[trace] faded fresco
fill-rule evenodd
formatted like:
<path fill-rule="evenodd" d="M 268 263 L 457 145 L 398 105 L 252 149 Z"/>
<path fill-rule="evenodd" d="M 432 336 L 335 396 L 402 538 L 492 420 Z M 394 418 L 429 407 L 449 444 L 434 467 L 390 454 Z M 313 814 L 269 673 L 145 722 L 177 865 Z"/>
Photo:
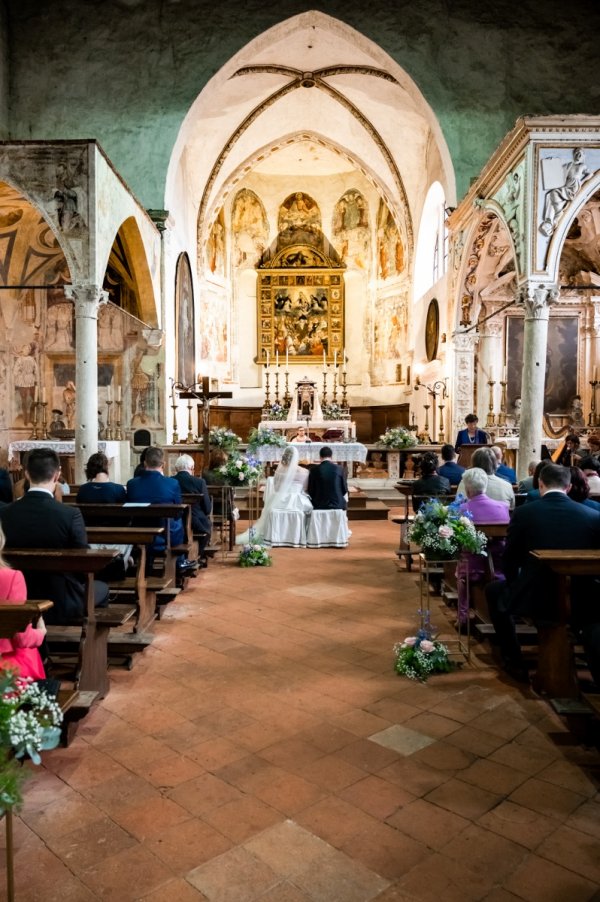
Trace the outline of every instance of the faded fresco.
<path fill-rule="evenodd" d="M 394 219 L 386 203 L 382 199 L 379 206 L 377 221 L 377 241 L 378 275 L 380 279 L 385 279 L 399 275 L 404 271 L 406 264 L 404 242 Z"/>
<path fill-rule="evenodd" d="M 233 203 L 231 216 L 234 260 L 235 265 L 241 267 L 246 265 L 253 266 L 258 262 L 268 243 L 269 229 L 265 208 L 256 194 L 248 189 L 242 189 L 236 196 Z"/>
<path fill-rule="evenodd" d="M 322 235 L 321 213 L 316 201 L 307 194 L 300 192 L 296 192 L 288 196 L 280 207 L 278 217 L 278 248 L 299 244 L 309 245 L 322 249 L 323 244 Z"/>
<path fill-rule="evenodd" d="M 550 415 L 565 415 L 570 412 L 573 400 L 578 393 L 577 373 L 579 327 L 579 318 L 575 316 L 550 316 L 548 330 L 548 344 L 546 362 L 546 370 L 544 412 Z M 515 400 L 521 396 L 521 378 L 523 355 L 524 321 L 521 317 L 507 317 L 506 339 L 507 343 L 507 401 L 509 410 L 513 409 Z"/>
<path fill-rule="evenodd" d="M 337 203 L 334 210 L 332 227 L 333 243 L 342 261 L 348 266 L 363 269 L 367 268 L 370 256 L 370 240 L 368 210 L 367 203 L 359 190 L 352 189 L 345 192 Z"/>
<path fill-rule="evenodd" d="M 189 260 L 186 254 L 181 254 L 177 263 L 175 291 L 176 351 L 177 380 L 185 385 L 191 385 L 195 383 L 195 332 L 194 301 L 192 275 Z"/>
<path fill-rule="evenodd" d="M 206 244 L 205 255 L 206 267 L 209 272 L 216 276 L 225 278 L 225 227 L 223 210 L 221 210 L 216 220 L 211 229 L 209 237 Z"/>
<path fill-rule="evenodd" d="M 402 357 L 406 349 L 408 322 L 408 301 L 406 296 L 395 296 L 377 299 L 375 303 L 374 328 L 374 339 L 373 358 L 376 363 L 392 360 L 396 361 Z"/>
<path fill-rule="evenodd" d="M 230 310 L 228 301 L 226 296 L 217 292 L 208 290 L 203 294 L 199 320 L 200 328 L 200 360 L 216 363 L 227 363 L 229 358 L 228 347 L 228 334 Z"/>

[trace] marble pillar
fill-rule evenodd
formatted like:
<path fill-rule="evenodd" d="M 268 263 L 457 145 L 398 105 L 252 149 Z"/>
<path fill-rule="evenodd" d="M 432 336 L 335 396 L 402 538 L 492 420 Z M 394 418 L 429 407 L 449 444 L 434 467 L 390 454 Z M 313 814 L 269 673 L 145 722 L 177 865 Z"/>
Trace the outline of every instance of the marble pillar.
<path fill-rule="evenodd" d="M 535 459 L 540 459 L 543 430 L 544 396 L 549 313 L 551 304 L 557 301 L 559 293 L 555 285 L 527 283 L 520 290 L 518 302 L 524 309 L 524 339 L 521 393 L 522 405 L 519 440 L 518 475 L 520 480 L 527 476 L 528 461 Z"/>
<path fill-rule="evenodd" d="M 583 396 L 586 421 L 589 425 L 594 426 L 591 421 L 592 399 L 593 388 L 590 384 L 596 369 L 596 375 L 600 377 L 600 296 L 595 295 L 589 299 L 586 314 L 584 330 L 584 339 L 585 343 L 584 354 L 586 376 L 583 387 Z M 600 391 L 597 385 L 594 402 L 596 422 L 600 422 Z"/>
<path fill-rule="evenodd" d="M 75 410 L 75 476 L 78 483 L 85 482 L 85 465 L 90 455 L 98 451 L 98 344 L 97 325 L 99 304 L 108 301 L 108 296 L 101 286 L 90 283 L 74 283 L 65 287 L 65 295 L 74 301 L 76 333 L 76 359 L 75 380 L 77 392 Z"/>
<path fill-rule="evenodd" d="M 459 430 L 465 428 L 464 420 L 466 415 L 474 411 L 475 399 L 474 359 L 476 334 L 473 330 L 469 332 L 456 332 L 453 337 L 454 361 L 452 385 L 453 385 L 452 396 L 452 427 L 450 427 L 449 441 L 453 443 Z"/>
<path fill-rule="evenodd" d="M 496 419 L 500 409 L 501 393 L 500 381 L 502 377 L 504 360 L 503 343 L 503 321 L 495 318 L 490 318 L 481 324 L 479 328 L 478 362 L 477 381 L 478 386 L 476 414 L 479 418 L 479 427 L 487 430 L 486 421 L 489 410 L 489 381 L 494 381 L 494 412 Z"/>

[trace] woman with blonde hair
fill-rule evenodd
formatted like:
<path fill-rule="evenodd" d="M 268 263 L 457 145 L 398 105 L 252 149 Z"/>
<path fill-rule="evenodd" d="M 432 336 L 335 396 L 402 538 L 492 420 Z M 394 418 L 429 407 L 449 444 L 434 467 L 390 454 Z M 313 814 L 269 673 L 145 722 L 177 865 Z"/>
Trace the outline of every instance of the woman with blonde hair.
<path fill-rule="evenodd" d="M 0 638 L 0 669 L 11 669 L 21 678 L 30 678 L 34 680 L 44 680 L 46 677 L 41 657 L 38 650 L 44 639 L 47 630 L 41 616 L 35 629 L 30 623 L 25 630 L 16 634 L 10 639 Z M 11 569 L 4 561 L 1 554 L 5 544 L 5 535 L 0 525 L 0 604 L 21 604 L 27 602 L 27 589 L 24 577 L 20 571 Z"/>

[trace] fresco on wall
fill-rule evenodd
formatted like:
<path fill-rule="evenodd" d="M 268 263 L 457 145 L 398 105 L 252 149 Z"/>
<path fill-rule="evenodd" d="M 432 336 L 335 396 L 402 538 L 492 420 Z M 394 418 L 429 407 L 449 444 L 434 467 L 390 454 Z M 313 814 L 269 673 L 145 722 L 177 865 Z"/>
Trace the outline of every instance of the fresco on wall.
<path fill-rule="evenodd" d="M 177 380 L 185 385 L 191 385 L 195 383 L 195 327 L 194 302 L 192 276 L 189 260 L 186 254 L 181 254 L 178 260 L 176 271 L 175 300 L 176 342 Z"/>
<path fill-rule="evenodd" d="M 296 192 L 287 197 L 280 207 L 278 217 L 278 249 L 295 244 L 322 248 L 321 215 L 316 201 L 307 194 L 302 192 Z"/>
<path fill-rule="evenodd" d="M 248 189 L 243 189 L 238 192 L 233 202 L 231 219 L 234 248 L 234 261 L 236 266 L 255 265 L 268 244 L 269 227 L 265 208 L 256 194 Z"/>
<path fill-rule="evenodd" d="M 404 271 L 406 265 L 404 244 L 397 225 L 386 203 L 381 199 L 379 206 L 377 221 L 377 241 L 378 273 L 380 280 L 399 275 Z"/>
<path fill-rule="evenodd" d="M 354 266 L 360 269 L 365 269 L 368 265 L 370 245 L 368 214 L 368 209 L 365 199 L 358 190 L 352 189 L 345 192 L 335 206 L 333 217 L 332 231 L 334 244 L 343 262 L 349 266 Z"/>
<path fill-rule="evenodd" d="M 209 237 L 206 245 L 205 256 L 206 267 L 209 272 L 216 276 L 224 277 L 225 273 L 225 233 L 224 214 L 222 209 L 211 229 Z"/>
<path fill-rule="evenodd" d="M 228 351 L 228 339 L 229 305 L 225 296 L 213 291 L 208 291 L 203 295 L 199 319 L 200 327 L 200 360 L 216 363 L 227 363 L 229 358 Z"/>
<path fill-rule="evenodd" d="M 101 350 L 105 352 L 110 351 L 119 352 L 123 350 L 124 342 L 124 333 L 125 313 L 110 302 L 102 305 L 99 309 L 98 318 L 98 345 Z"/>
<path fill-rule="evenodd" d="M 395 296 L 384 298 L 378 298 L 375 303 L 373 360 L 379 363 L 389 360 L 397 360 L 402 357 L 406 349 L 408 322 L 408 305 L 406 296 Z"/>
<path fill-rule="evenodd" d="M 548 327 L 548 339 L 546 365 L 544 412 L 550 415 L 567 415 L 571 409 L 572 401 L 578 393 L 577 376 L 579 321 L 578 316 L 550 316 Z M 524 320 L 520 317 L 507 317 L 506 341 L 507 345 L 507 401 L 509 410 L 513 409 L 515 400 L 521 396 L 521 379 L 523 356 Z"/>

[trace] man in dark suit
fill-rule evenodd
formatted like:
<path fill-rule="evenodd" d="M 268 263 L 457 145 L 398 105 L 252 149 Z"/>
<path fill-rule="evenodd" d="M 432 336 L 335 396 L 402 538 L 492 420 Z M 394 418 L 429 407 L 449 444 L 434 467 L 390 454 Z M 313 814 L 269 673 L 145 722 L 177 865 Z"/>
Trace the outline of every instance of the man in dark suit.
<path fill-rule="evenodd" d="M 441 456 L 444 462 L 437 470 L 438 475 L 448 480 L 451 485 L 458 485 L 466 469 L 457 463 L 457 456 L 454 447 L 450 444 L 444 444 L 441 449 Z"/>
<path fill-rule="evenodd" d="M 89 548 L 84 522 L 80 512 L 77 508 L 58 503 L 54 497 L 54 490 L 60 474 L 60 462 L 57 454 L 49 449 L 34 449 L 28 455 L 25 474 L 30 486 L 26 495 L 0 510 L 0 518 L 5 535 L 7 548 L 37 548 L 52 549 Z M 29 599 L 51 599 L 55 606 L 44 616 L 48 623 L 67 623 L 81 618 L 85 611 L 85 583 L 75 574 L 63 573 L 24 572 Z M 96 606 L 107 606 L 109 591 L 105 583 L 94 581 Z"/>
<path fill-rule="evenodd" d="M 206 482 L 203 478 L 194 476 L 195 463 L 191 455 L 181 454 L 175 462 L 176 473 L 174 478 L 179 484 L 182 494 L 195 494 L 197 498 L 192 505 L 192 528 L 194 532 L 200 535 L 199 548 L 201 559 L 206 560 L 204 550 L 209 541 L 212 528 L 210 517 L 212 505 Z"/>
<path fill-rule="evenodd" d="M 148 447 L 146 451 L 144 460 L 145 468 L 139 475 L 129 480 L 127 484 L 127 496 L 130 503 L 169 504 L 182 504 L 181 488 L 176 479 L 164 476 L 164 453 L 160 447 Z M 180 519 L 169 518 L 168 523 L 171 545 L 175 546 L 181 544 L 184 540 L 184 526 Z M 182 555 L 177 562 L 177 570 L 182 571 L 191 571 L 197 569 L 197 562 L 186 560 Z M 156 552 L 164 550 L 164 539 L 157 537 L 151 547 Z"/>
<path fill-rule="evenodd" d="M 311 468 L 308 479 L 307 492 L 311 499 L 314 509 L 337 509 L 346 510 L 348 489 L 345 473 L 342 467 L 332 462 L 332 449 L 325 445 L 320 451 L 320 464 Z"/>
<path fill-rule="evenodd" d="M 600 547 L 600 514 L 594 510 L 571 500 L 567 495 L 570 485 L 570 469 L 549 463 L 542 469 L 539 478 L 540 500 L 516 509 L 508 529 L 503 565 L 506 582 L 497 581 L 488 585 L 486 593 L 505 669 L 518 679 L 526 679 L 514 623 L 514 616 L 528 616 L 541 623 L 557 623 L 557 579 L 550 569 L 533 558 L 529 551 L 537 549 L 591 549 Z M 573 581 L 571 590 L 572 610 L 572 624 L 577 628 L 583 628 L 600 618 L 595 601 L 593 588 L 588 580 Z"/>

